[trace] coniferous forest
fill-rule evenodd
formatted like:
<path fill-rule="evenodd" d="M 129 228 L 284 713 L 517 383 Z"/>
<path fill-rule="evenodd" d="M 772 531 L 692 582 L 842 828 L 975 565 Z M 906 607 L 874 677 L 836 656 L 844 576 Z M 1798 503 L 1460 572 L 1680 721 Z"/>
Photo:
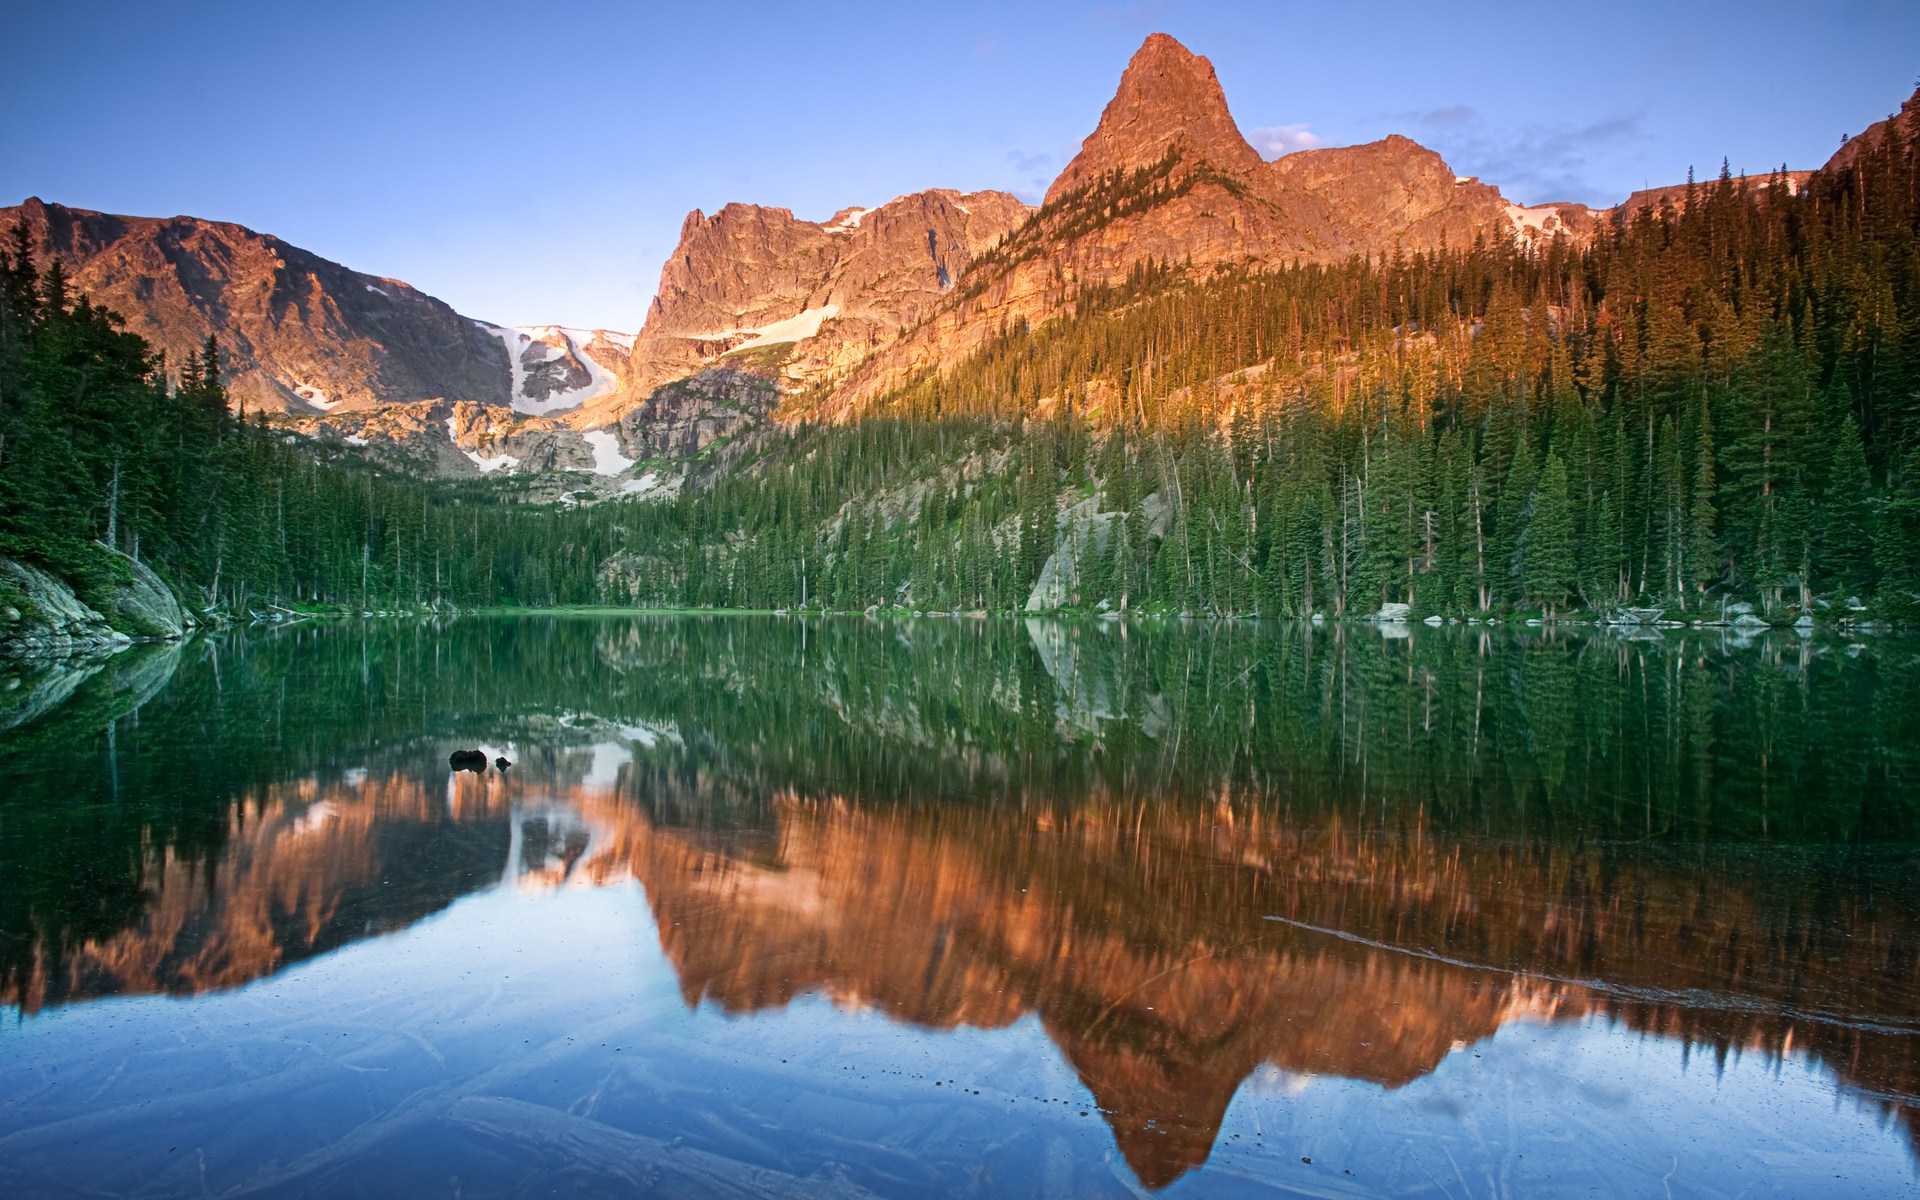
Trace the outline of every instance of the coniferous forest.
<path fill-rule="evenodd" d="M 368 606 L 580 602 L 591 599 L 595 565 L 609 552 L 601 513 L 554 525 L 544 511 L 504 504 L 486 487 L 437 485 L 393 475 L 267 427 L 263 419 L 232 411 L 219 381 L 219 347 L 212 342 L 186 362 L 168 364 L 106 311 L 73 294 L 57 258 L 36 273 L 23 227 L 0 259 L 0 555 L 37 564 L 74 583 L 80 595 L 111 584 L 117 566 L 106 545 L 149 565 L 196 605 L 236 613 L 258 604 Z"/>
<path fill-rule="evenodd" d="M 1069 315 L 1006 330 L 974 356 L 913 380 L 847 422 L 809 422 L 815 396 L 788 397 L 789 417 L 760 430 L 757 453 L 670 500 L 551 508 L 510 501 L 484 484 L 428 484 L 337 457 L 226 407 L 216 345 L 186 363 L 165 363 L 69 287 L 56 261 L 37 271 L 22 231 L 0 265 L 0 551 L 81 579 L 108 568 L 103 542 L 151 564 L 190 597 L 237 612 L 251 605 L 589 604 L 742 608 L 1135 609 L 1274 616 L 1363 614 L 1397 601 L 1417 616 L 1537 612 L 1550 619 L 1633 604 L 1702 613 L 1744 599 L 1774 620 L 1859 614 L 1910 620 L 1920 608 L 1920 173 L 1897 124 L 1797 192 L 1782 173 L 1757 188 L 1721 175 L 1670 204 L 1619 216 L 1586 247 L 1494 243 L 1322 265 L 1200 273 L 1179 263 L 1145 263 L 1122 283 L 1084 291 Z M 1145 171 L 1088 193 L 1119 213 L 1156 181 Z"/>

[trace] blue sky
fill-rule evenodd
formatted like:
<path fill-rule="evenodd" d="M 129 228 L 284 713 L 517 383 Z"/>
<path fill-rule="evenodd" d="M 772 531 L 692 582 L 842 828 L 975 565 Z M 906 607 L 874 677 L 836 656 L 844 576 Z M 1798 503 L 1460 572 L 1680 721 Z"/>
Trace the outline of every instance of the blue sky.
<path fill-rule="evenodd" d="M 497 4 L 379 3 L 0 3 L 0 24 L 15 48 L 0 79 L 0 205 L 34 195 L 75 206 L 142 215 L 188 214 L 243 223 L 367 272 L 404 279 L 474 316 L 496 321 L 637 328 L 686 212 L 740 200 L 787 207 L 807 219 L 931 186 L 1007 189 L 1034 199 L 1093 128 L 1127 60 L 1147 33 L 1162 29 L 1213 61 L 1241 129 L 1271 154 L 1287 146 L 1348 144 L 1405 132 L 1524 203 L 1563 199 L 1610 205 L 1634 188 L 1715 173 L 1724 154 L 1736 170 L 1818 166 L 1848 133 L 1892 112 L 1920 81 L 1920 5 L 1911 3 L 1511 3 L 1469 10 L 1457 5 L 1214 2 L 964 3 Z"/>

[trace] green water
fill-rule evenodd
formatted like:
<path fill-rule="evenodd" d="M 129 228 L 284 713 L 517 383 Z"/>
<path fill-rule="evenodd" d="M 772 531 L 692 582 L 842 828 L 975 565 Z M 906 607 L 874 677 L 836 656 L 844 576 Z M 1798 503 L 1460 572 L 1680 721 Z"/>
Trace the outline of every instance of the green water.
<path fill-rule="evenodd" d="M 37 1195 L 1259 1195 L 1909 1195 L 1920 1183 L 1920 643 L 1685 632 L 1631 640 L 1581 631 L 858 619 L 526 617 L 302 626 L 132 651 L 95 665 L 0 666 L 0 1194 Z M 484 772 L 450 770 L 450 751 L 484 749 Z"/>

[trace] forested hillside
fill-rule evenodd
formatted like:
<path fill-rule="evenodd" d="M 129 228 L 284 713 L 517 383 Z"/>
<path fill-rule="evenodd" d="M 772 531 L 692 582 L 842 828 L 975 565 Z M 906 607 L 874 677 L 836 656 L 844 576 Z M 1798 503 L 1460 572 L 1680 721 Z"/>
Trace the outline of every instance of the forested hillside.
<path fill-rule="evenodd" d="M 649 606 L 1140 609 L 1260 615 L 1353 614 L 1405 602 L 1415 615 L 1538 612 L 1551 618 L 1636 604 L 1700 611 L 1747 599 L 1773 618 L 1916 614 L 1920 594 L 1920 180 L 1902 121 L 1888 121 L 1797 190 L 1783 174 L 1758 189 L 1721 177 L 1615 221 L 1588 245 L 1495 243 L 1261 271 L 1148 263 L 1122 284 L 1085 289 L 1070 316 L 1005 331 L 977 354 L 916 378 L 843 424 L 810 423 L 829 396 L 793 395 L 756 452 L 672 501 L 554 508 L 514 503 L 499 488 L 435 486 L 392 476 L 228 412 L 216 346 L 169 365 L 69 287 L 57 261 L 36 275 L 23 230 L 0 263 L 0 551 L 78 579 L 112 568 L 100 542 L 150 563 L 200 606 L 621 603 Z M 1116 213 L 1157 185 L 1152 171 L 1107 176 L 1095 190 Z"/>
<path fill-rule="evenodd" d="M 1078 545 L 1080 566 L 1036 603 L 1295 615 L 1368 611 L 1397 600 L 1419 614 L 1594 610 L 1635 602 L 1689 608 L 1748 598 L 1775 615 L 1877 598 L 1889 615 L 1910 615 L 1920 594 L 1920 256 L 1920 198 L 1910 147 L 1893 121 L 1883 135 L 1796 195 L 1782 174 L 1764 189 L 1739 188 L 1728 175 L 1617 223 L 1585 250 L 1480 243 L 1454 251 L 1201 277 L 1175 263 L 1141 268 L 1125 285 L 1084 292 L 1073 317 L 1007 332 L 980 354 L 892 394 L 857 424 L 798 439 L 757 472 L 640 519 L 633 549 L 608 575 L 616 595 L 643 603 L 991 608 L 1023 604 L 1057 547 Z"/>
<path fill-rule="evenodd" d="M 106 310 L 73 293 L 58 258 L 36 274 L 26 228 L 17 225 L 0 257 L 0 556 L 24 560 L 72 583 L 83 598 L 109 585 L 120 564 L 107 545 L 154 568 L 195 607 L 239 613 L 256 604 L 362 606 L 578 602 L 590 599 L 595 566 L 608 550 L 608 533 L 598 512 L 558 525 L 543 510 L 505 503 L 495 491 L 438 487 L 388 475 L 231 411 L 220 381 L 220 350 L 213 341 L 182 363 L 167 363 Z"/>

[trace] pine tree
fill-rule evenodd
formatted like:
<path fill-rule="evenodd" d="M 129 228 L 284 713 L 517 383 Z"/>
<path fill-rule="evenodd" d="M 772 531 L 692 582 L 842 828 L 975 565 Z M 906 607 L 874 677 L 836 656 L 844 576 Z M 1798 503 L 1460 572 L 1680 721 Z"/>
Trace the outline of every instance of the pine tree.
<path fill-rule="evenodd" d="M 1873 560 L 1872 515 L 1869 505 L 1871 485 L 1858 425 L 1848 411 L 1833 435 L 1828 469 L 1818 511 L 1817 536 L 1819 570 L 1825 582 L 1845 595 L 1862 595 L 1871 589 Z"/>
<path fill-rule="evenodd" d="M 1693 486 L 1687 516 L 1687 573 L 1696 590 L 1702 594 L 1719 577 L 1720 569 L 1717 539 L 1717 513 L 1714 502 L 1717 486 L 1711 416 L 1702 402 L 1698 407 Z"/>
<path fill-rule="evenodd" d="M 1566 469 L 1556 452 L 1549 450 L 1525 532 L 1525 589 L 1529 600 L 1542 606 L 1547 620 L 1552 621 L 1557 610 L 1572 593 L 1575 582 L 1575 550 L 1573 542 L 1573 524 Z"/>

